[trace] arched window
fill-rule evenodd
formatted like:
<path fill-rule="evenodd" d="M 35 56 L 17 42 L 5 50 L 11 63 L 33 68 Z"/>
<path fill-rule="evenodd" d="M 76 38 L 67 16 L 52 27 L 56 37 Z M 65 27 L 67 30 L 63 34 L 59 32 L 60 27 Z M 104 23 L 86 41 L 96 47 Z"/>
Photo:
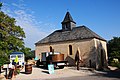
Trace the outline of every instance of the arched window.
<path fill-rule="evenodd" d="M 72 55 L 72 45 L 69 45 L 69 55 Z"/>
<path fill-rule="evenodd" d="M 52 52 L 52 47 L 50 45 L 50 52 Z"/>

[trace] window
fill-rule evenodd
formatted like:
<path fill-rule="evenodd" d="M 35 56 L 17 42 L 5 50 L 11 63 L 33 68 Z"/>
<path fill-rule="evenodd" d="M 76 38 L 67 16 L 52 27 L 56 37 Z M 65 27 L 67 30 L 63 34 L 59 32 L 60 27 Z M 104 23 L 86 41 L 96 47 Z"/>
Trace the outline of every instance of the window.
<path fill-rule="evenodd" d="M 15 58 L 16 56 L 15 55 L 11 55 L 11 58 Z"/>
<path fill-rule="evenodd" d="M 20 55 L 18 55 L 18 58 L 22 58 L 22 56 Z"/>
<path fill-rule="evenodd" d="M 68 30 L 69 26 L 68 28 L 68 24 L 65 24 L 64 27 L 65 30 Z"/>
<path fill-rule="evenodd" d="M 69 45 L 69 54 L 72 55 L 72 45 Z"/>
<path fill-rule="evenodd" d="M 50 45 L 50 52 L 52 52 L 52 47 Z"/>

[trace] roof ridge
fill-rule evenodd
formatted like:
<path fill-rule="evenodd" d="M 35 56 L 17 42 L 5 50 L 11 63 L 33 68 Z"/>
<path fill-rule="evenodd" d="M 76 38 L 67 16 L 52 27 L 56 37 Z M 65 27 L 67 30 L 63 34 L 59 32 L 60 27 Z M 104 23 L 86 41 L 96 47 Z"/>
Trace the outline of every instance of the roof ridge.
<path fill-rule="evenodd" d="M 73 19 L 70 13 L 69 14 L 68 10 L 65 16 L 63 21 L 61 22 L 64 23 L 68 22 L 72 22 L 76 23 Z"/>

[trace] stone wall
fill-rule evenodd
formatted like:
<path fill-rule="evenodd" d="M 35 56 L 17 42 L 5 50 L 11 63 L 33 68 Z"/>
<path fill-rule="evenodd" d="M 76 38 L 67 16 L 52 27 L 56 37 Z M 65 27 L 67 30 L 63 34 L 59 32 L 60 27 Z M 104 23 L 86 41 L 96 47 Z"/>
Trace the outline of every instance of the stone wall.
<path fill-rule="evenodd" d="M 80 55 L 83 61 L 83 63 L 81 63 L 81 66 L 94 67 L 96 67 L 96 65 L 100 64 L 99 61 L 96 63 L 97 59 L 97 56 L 99 52 L 100 54 L 99 49 L 101 48 L 98 48 L 99 44 L 97 43 L 101 43 L 102 46 L 100 46 L 104 49 L 105 53 L 105 56 L 107 52 L 106 47 L 106 42 L 104 41 L 99 40 L 94 38 L 95 39 L 92 39 L 78 40 L 72 41 L 60 42 L 56 43 L 46 44 L 41 44 L 36 46 L 36 50 L 35 51 L 37 57 L 38 55 L 41 60 L 41 53 L 44 52 L 50 52 L 50 47 L 51 45 L 52 49 L 54 49 L 55 52 L 59 52 L 63 54 L 64 54 L 64 59 L 67 60 L 68 60 L 68 64 L 71 65 L 75 65 L 75 61 L 74 58 L 75 60 L 75 55 L 79 47 L 80 53 Z M 69 54 L 69 45 L 73 46 L 72 47 L 72 55 Z M 108 57 L 104 58 L 107 59 L 107 58 Z"/>
<path fill-rule="evenodd" d="M 107 64 L 108 60 L 107 49 L 107 45 L 105 41 L 102 41 L 98 39 L 94 39 L 95 43 L 96 51 L 97 56 L 96 57 L 96 69 L 101 69 L 99 68 L 107 67 L 109 65 Z"/>

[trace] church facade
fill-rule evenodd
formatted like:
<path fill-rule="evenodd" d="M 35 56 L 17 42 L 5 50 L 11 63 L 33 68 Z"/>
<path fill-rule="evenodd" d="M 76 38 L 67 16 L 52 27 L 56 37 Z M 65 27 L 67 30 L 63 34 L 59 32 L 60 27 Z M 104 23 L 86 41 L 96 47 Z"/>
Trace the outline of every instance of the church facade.
<path fill-rule="evenodd" d="M 54 52 L 59 52 L 63 54 L 64 54 L 64 59 L 68 61 L 68 65 L 76 65 L 75 62 L 75 56 L 77 52 L 78 51 L 79 51 L 80 59 L 84 62 L 80 63 L 80 66 L 92 67 L 98 69 L 105 67 L 107 67 L 107 51 L 106 40 L 101 37 L 87 27 L 85 26 L 80 26 L 76 27 L 76 23 L 73 19 L 69 12 L 67 12 L 64 19 L 61 24 L 62 24 L 62 28 L 61 30 L 57 30 L 52 33 L 46 37 L 36 43 L 35 44 L 35 55 L 41 58 L 41 53 L 44 52 L 52 52 L 50 51 L 54 50 Z"/>

